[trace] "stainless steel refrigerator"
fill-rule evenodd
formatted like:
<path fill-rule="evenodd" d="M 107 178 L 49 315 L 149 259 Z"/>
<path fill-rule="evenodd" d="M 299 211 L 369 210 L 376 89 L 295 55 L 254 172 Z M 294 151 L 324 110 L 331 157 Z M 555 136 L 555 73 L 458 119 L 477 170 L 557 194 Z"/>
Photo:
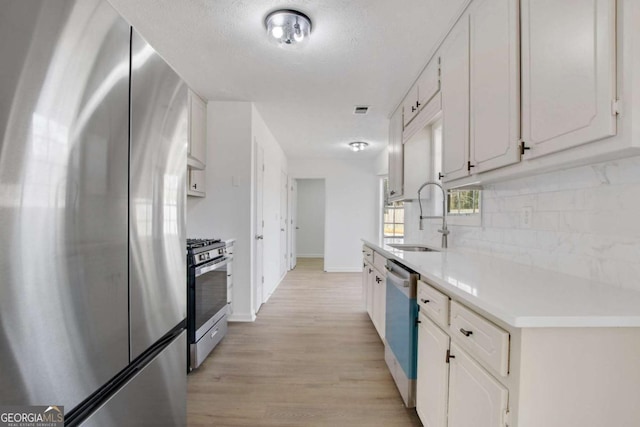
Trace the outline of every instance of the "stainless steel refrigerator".
<path fill-rule="evenodd" d="M 186 425 L 186 343 L 184 330 L 186 313 L 185 219 L 186 189 L 185 177 L 188 130 L 187 86 L 156 52 L 103 0 L 0 0 L 0 405 L 64 405 L 67 425 Z"/>

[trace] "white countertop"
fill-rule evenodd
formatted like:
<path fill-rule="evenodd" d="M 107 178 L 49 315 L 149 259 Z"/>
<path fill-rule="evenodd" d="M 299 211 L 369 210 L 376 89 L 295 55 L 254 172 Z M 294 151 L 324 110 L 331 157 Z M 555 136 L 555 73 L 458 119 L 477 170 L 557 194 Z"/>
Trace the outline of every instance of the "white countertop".
<path fill-rule="evenodd" d="M 511 262 L 498 258 L 450 250 L 441 252 L 405 252 L 386 246 L 382 247 L 364 239 L 366 245 L 382 253 L 388 258 L 394 259 L 419 273 L 421 278 L 460 302 L 482 311 L 500 321 L 514 327 L 640 327 L 640 292 L 621 289 L 557 272 Z"/>

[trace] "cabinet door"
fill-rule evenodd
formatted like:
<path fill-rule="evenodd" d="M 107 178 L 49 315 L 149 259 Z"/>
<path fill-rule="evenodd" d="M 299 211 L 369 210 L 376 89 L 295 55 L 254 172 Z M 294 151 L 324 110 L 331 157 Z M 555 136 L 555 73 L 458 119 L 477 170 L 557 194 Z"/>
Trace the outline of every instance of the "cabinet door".
<path fill-rule="evenodd" d="M 187 193 L 190 196 L 205 197 L 206 182 L 205 179 L 206 178 L 205 171 L 199 170 L 189 169 L 189 187 Z"/>
<path fill-rule="evenodd" d="M 227 295 L 228 313 L 230 316 L 233 312 L 233 278 L 234 280 L 233 273 L 233 262 L 229 262 L 227 265 Z"/>
<path fill-rule="evenodd" d="M 389 155 L 388 175 L 389 193 L 390 200 L 395 200 L 400 199 L 403 195 L 403 155 L 402 132 L 403 128 L 402 117 L 402 111 L 399 107 L 391 118 L 389 126 L 389 141 L 388 145 Z"/>
<path fill-rule="evenodd" d="M 367 302 L 366 300 L 367 311 L 372 321 L 373 321 L 373 310 L 374 288 L 374 277 L 372 265 L 368 264 L 366 268 L 367 270 Z"/>
<path fill-rule="evenodd" d="M 615 0 L 522 0 L 522 116 L 523 140 L 531 148 L 526 157 L 535 157 L 616 134 L 616 119 L 612 112 L 612 103 L 615 98 L 616 81 L 615 74 Z"/>
<path fill-rule="evenodd" d="M 470 16 L 470 143 L 472 172 L 477 173 L 516 163 L 520 160 L 519 142 L 520 134 L 519 124 L 520 120 L 519 43 L 518 32 L 519 13 L 517 0 L 481 0 L 474 4 Z"/>
<path fill-rule="evenodd" d="M 446 362 L 446 356 L 450 340 L 449 336 L 421 313 L 418 331 L 418 353 L 416 399 L 416 410 L 422 422 L 425 427 L 447 427 L 447 401 L 449 374 L 449 366 Z"/>
<path fill-rule="evenodd" d="M 443 130 L 443 158 L 444 182 L 469 175 L 467 164 L 469 157 L 469 16 L 464 15 L 456 25 L 444 43 L 441 56 L 441 67 Z"/>
<path fill-rule="evenodd" d="M 190 121 L 189 144 L 188 154 L 189 156 L 189 164 L 193 167 L 203 169 L 206 163 L 206 104 L 201 98 L 194 93 L 190 91 Z"/>
<path fill-rule="evenodd" d="M 365 260 L 363 260 L 363 267 L 361 281 L 362 279 L 362 290 L 363 306 L 366 310 L 367 309 L 368 287 L 368 276 L 369 278 L 368 268 L 369 268 Z"/>
<path fill-rule="evenodd" d="M 508 390 L 489 374 L 474 360 L 459 347 L 455 343 L 451 343 L 451 349 L 449 389 L 448 427 L 502 427 L 508 404 Z"/>
<path fill-rule="evenodd" d="M 380 337 L 384 343 L 385 335 L 386 309 L 386 279 L 382 274 L 374 270 L 375 276 L 374 285 L 376 289 L 375 294 L 376 297 L 374 310 L 375 322 L 374 322 Z"/>
<path fill-rule="evenodd" d="M 406 127 L 409 122 L 417 115 L 419 109 L 418 100 L 418 86 L 416 83 L 411 89 L 405 98 L 403 102 L 403 125 Z"/>
<path fill-rule="evenodd" d="M 418 105 L 417 103 L 418 108 L 424 107 L 429 101 L 440 89 L 440 61 L 439 57 L 434 57 L 425 69 L 418 80 Z"/>

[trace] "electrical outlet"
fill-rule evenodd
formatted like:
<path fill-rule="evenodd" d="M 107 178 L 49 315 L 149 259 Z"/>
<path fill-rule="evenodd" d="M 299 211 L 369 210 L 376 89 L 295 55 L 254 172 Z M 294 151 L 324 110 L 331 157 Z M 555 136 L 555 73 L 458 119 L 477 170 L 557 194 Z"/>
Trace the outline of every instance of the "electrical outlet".
<path fill-rule="evenodd" d="M 533 208 L 529 206 L 526 206 L 521 209 L 520 222 L 520 227 L 526 229 L 527 229 L 531 228 L 532 224 Z"/>

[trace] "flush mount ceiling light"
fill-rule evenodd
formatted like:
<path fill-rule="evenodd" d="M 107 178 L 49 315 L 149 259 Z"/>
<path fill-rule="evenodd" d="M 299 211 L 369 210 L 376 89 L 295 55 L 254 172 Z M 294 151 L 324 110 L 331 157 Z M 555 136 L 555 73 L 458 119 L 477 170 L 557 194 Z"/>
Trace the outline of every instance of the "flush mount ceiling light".
<path fill-rule="evenodd" d="M 311 21 L 308 16 L 300 12 L 289 9 L 282 9 L 269 13 L 265 19 L 265 23 L 267 30 L 268 36 L 279 44 L 292 45 L 301 42 L 308 37 L 311 31 Z"/>
<path fill-rule="evenodd" d="M 352 151 L 356 152 L 364 150 L 369 144 L 367 142 L 355 141 L 350 143 L 349 144 L 349 145 Z"/>

